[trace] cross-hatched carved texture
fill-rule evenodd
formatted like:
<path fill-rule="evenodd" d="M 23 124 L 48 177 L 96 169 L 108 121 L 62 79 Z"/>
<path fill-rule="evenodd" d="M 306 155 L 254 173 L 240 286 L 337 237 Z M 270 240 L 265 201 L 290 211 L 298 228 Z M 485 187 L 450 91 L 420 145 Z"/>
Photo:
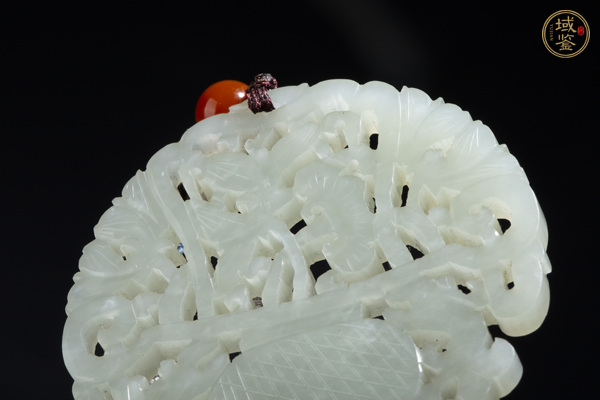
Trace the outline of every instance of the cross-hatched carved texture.
<path fill-rule="evenodd" d="M 241 399 L 330 399 L 334 400 L 353 399 L 392 399 L 413 398 L 420 384 L 417 351 L 411 338 L 405 333 L 392 329 L 391 325 L 379 320 L 366 320 L 353 324 L 334 325 L 271 343 L 250 351 L 235 359 L 231 368 L 218 380 L 212 399 L 236 400 Z"/>

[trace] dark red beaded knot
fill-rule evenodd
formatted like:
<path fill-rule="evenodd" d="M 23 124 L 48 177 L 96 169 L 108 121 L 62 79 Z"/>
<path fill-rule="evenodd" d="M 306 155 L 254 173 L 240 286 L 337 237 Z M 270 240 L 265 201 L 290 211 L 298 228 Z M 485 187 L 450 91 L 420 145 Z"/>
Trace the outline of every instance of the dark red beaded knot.
<path fill-rule="evenodd" d="M 268 90 L 277 88 L 277 81 L 270 73 L 263 73 L 256 76 L 246 91 L 248 99 L 248 107 L 255 114 L 262 111 L 267 112 L 274 110 L 274 107 L 268 93 Z"/>

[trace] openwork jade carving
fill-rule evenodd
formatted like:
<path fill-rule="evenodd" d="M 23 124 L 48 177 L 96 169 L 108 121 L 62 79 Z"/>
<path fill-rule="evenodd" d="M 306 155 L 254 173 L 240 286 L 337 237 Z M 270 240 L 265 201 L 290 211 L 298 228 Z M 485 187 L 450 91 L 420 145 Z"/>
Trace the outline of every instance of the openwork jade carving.
<path fill-rule="evenodd" d="M 63 345 L 64 361 L 74 380 L 73 392 L 76 399 L 423 399 L 441 398 L 496 399 L 507 395 L 521 379 L 522 366 L 510 343 L 490 336 L 488 325 L 498 325 L 508 336 L 525 335 L 540 327 L 549 305 L 546 222 L 522 168 L 504 145 L 499 145 L 490 129 L 456 106 L 432 99 L 420 90 L 405 87 L 400 91 L 379 81 L 362 85 L 346 80 L 330 80 L 311 86 L 281 87 L 270 92 L 275 111 L 253 114 L 244 103 L 192 126 L 178 142 L 164 147 L 129 181 L 95 228 L 95 239 L 85 247 L 68 299 Z"/>

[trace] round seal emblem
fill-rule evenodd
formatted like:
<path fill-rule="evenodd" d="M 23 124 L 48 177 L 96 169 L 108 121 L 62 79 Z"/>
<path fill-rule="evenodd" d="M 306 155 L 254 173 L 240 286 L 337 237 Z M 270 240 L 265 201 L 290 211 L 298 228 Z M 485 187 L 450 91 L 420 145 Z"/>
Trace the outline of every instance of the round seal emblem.
<path fill-rule="evenodd" d="M 569 10 L 560 10 L 548 17 L 543 26 L 542 33 L 543 42 L 548 51 L 554 55 L 561 58 L 571 58 L 581 53 L 586 47 L 590 38 L 590 31 L 588 23 L 579 13 Z"/>

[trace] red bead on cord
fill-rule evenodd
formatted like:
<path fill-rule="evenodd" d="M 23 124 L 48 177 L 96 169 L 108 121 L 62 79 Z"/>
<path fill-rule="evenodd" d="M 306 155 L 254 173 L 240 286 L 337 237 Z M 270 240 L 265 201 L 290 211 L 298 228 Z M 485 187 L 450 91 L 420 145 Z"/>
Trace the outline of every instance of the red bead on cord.
<path fill-rule="evenodd" d="M 217 114 L 229 112 L 230 107 L 243 101 L 247 98 L 249 109 L 254 113 L 272 111 L 274 108 L 267 90 L 277 88 L 277 81 L 270 73 L 263 73 L 256 76 L 253 81 L 249 86 L 241 82 L 232 80 L 226 80 L 218 82 L 210 86 L 203 92 L 198 101 L 196 108 L 196 122 Z"/>
<path fill-rule="evenodd" d="M 246 91 L 249 86 L 239 81 L 229 80 L 225 80 L 216 83 L 210 86 L 203 92 L 198 101 L 195 114 L 197 122 L 201 120 L 217 114 L 229 112 L 229 108 L 234 105 L 240 103 L 246 99 Z"/>

